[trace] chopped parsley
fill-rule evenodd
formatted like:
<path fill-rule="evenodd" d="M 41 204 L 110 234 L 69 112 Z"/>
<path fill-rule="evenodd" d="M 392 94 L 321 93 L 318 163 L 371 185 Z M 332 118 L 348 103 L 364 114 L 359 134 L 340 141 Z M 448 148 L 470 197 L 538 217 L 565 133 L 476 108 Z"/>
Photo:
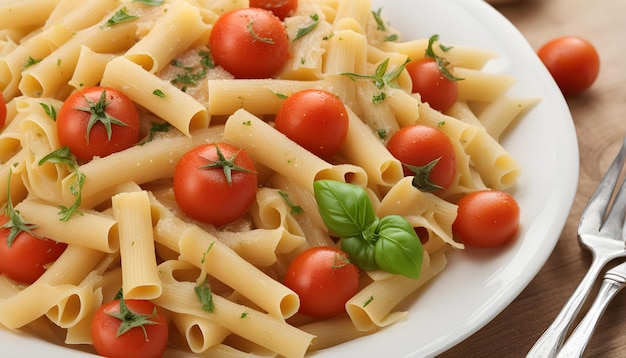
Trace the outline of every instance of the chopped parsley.
<path fill-rule="evenodd" d="M 215 68 L 215 66 L 208 51 L 199 51 L 198 54 L 200 57 L 199 64 L 199 69 L 195 70 L 198 66 L 187 66 L 177 59 L 172 60 L 170 64 L 175 67 L 182 69 L 182 73 L 177 74 L 175 78 L 170 81 L 173 84 L 179 84 L 183 85 L 182 90 L 185 91 L 188 85 L 195 85 L 207 75 L 209 69 Z"/>
<path fill-rule="evenodd" d="M 36 64 L 42 61 L 42 59 L 35 59 L 29 56 L 29 57 L 25 65 L 24 64 L 24 68 L 27 68 Z"/>
<path fill-rule="evenodd" d="M 311 24 L 305 27 L 299 28 L 293 40 L 294 41 L 295 41 L 301 38 L 310 32 L 318 25 L 319 21 L 319 16 L 316 14 L 311 14 L 310 17 L 313 21 Z"/>
<path fill-rule="evenodd" d="M 202 305 L 202 310 L 210 313 L 214 312 L 215 307 L 214 306 L 212 294 L 208 280 L 208 274 L 202 283 L 194 287 L 195 293 Z"/>
<path fill-rule="evenodd" d="M 155 89 L 152 93 L 152 94 L 161 98 L 166 98 L 166 96 L 164 92 L 163 91 L 159 89 Z"/>
<path fill-rule="evenodd" d="M 295 205 L 289 198 L 289 194 L 283 191 L 279 191 L 279 194 L 284 200 L 290 208 L 291 214 L 294 215 L 302 214 L 304 211 L 302 207 L 298 205 Z"/>
<path fill-rule="evenodd" d="M 164 0 L 133 0 L 133 2 L 137 2 L 142 3 L 146 5 L 153 6 L 159 6 L 163 4 L 164 2 Z"/>
<path fill-rule="evenodd" d="M 137 144 L 140 145 L 140 146 L 152 141 L 154 139 L 154 135 L 159 132 L 163 133 L 168 132 L 171 126 L 170 124 L 166 122 L 162 123 L 159 123 L 153 122 L 147 137 L 141 142 Z"/>
<path fill-rule="evenodd" d="M 56 121 L 57 115 L 56 109 L 52 106 L 42 102 L 40 104 L 48 116 L 54 121 Z"/>
<path fill-rule="evenodd" d="M 375 20 L 377 26 L 377 30 L 382 31 L 387 31 L 386 25 L 385 24 L 383 20 L 382 21 L 381 12 L 382 8 L 380 8 L 376 11 L 372 11 L 372 14 Z"/>
<path fill-rule="evenodd" d="M 455 82 L 464 79 L 462 78 L 458 78 L 451 74 L 448 69 L 449 62 L 444 58 L 436 54 L 433 48 L 434 43 L 439 40 L 439 35 L 435 34 L 430 37 L 427 48 L 425 51 L 425 57 L 434 59 L 441 74 L 450 81 Z M 439 44 L 439 49 L 445 53 L 452 49 L 452 47 L 446 46 Z"/>
<path fill-rule="evenodd" d="M 74 172 L 76 179 L 76 183 L 70 186 L 70 191 L 76 198 L 73 204 L 69 207 L 61 205 L 60 210 L 58 214 L 61 215 L 61 221 L 68 221 L 74 213 L 82 213 L 79 209 L 82 199 L 82 190 L 86 177 L 83 173 L 81 173 L 75 156 L 70 151 L 69 147 L 64 146 L 44 156 L 38 163 L 40 166 L 47 162 L 58 164 L 65 164 Z"/>
<path fill-rule="evenodd" d="M 137 16 L 130 15 L 126 7 L 124 7 L 119 10 L 109 19 L 107 21 L 103 27 L 110 27 L 126 22 L 132 21 L 138 18 L 137 17 Z"/>
<path fill-rule="evenodd" d="M 20 216 L 19 211 L 15 210 L 12 204 L 10 187 L 11 179 L 13 173 L 10 168 L 8 177 L 7 194 L 8 199 L 6 205 L 5 211 L 4 213 L 8 219 L 8 221 L 0 227 L 10 229 L 9 235 L 6 240 L 7 247 L 11 246 L 18 234 L 22 232 L 26 232 L 32 234 L 31 230 L 38 226 L 27 222 Z"/>

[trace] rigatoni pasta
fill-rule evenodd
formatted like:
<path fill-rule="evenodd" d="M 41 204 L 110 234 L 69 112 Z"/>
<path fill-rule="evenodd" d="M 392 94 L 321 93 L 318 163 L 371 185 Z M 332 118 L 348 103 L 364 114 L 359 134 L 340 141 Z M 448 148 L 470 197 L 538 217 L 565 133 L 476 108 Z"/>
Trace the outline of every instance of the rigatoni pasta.
<path fill-rule="evenodd" d="M 446 267 L 448 250 L 464 249 L 451 230 L 458 210 L 453 200 L 466 193 L 487 188 L 506 190 L 514 186 L 522 172 L 519 165 L 498 140 L 538 98 L 514 98 L 507 92 L 516 82 L 509 74 L 484 72 L 483 67 L 498 54 L 486 49 L 455 45 L 443 53 L 460 81 L 458 103 L 442 114 L 412 92 L 411 77 L 404 67 L 408 61 L 423 58 L 430 39 L 401 40 L 393 28 L 380 29 L 378 13 L 367 0 L 338 1 L 301 0 L 296 12 L 284 20 L 292 57 L 275 79 L 238 79 L 212 63 L 207 39 L 217 19 L 225 12 L 249 6 L 246 0 L 166 0 L 155 6 L 136 1 L 105 1 L 49 0 L 0 6 L 0 89 L 8 105 L 8 118 L 0 133 L 0 206 L 13 206 L 38 236 L 69 244 L 66 250 L 33 285 L 20 284 L 0 274 L 0 326 L 34 332 L 63 328 L 65 345 L 92 344 L 89 329 L 96 309 L 121 291 L 124 297 L 149 300 L 165 311 L 176 332 L 170 341 L 167 356 L 245 356 L 254 355 L 302 357 L 311 352 L 375 333 L 411 314 L 397 308 L 400 301 L 407 299 Z M 421 274 L 417 280 L 379 270 L 361 272 L 359 292 L 345 304 L 346 313 L 324 321 L 299 315 L 300 297 L 282 282 L 289 263 L 308 247 L 339 246 L 338 238 L 323 222 L 314 194 L 314 181 L 326 179 L 353 184 L 365 189 L 377 216 L 398 215 L 416 229 L 426 233 Z M 220 228 L 194 220 L 183 213 L 174 199 L 172 180 L 179 160 L 194 146 L 224 142 L 244 150 L 255 164 L 259 185 L 252 205 L 242 218 Z M 70 93 L 96 84 L 116 89 L 130 96 L 140 112 L 141 138 L 137 146 L 75 165 L 45 158 L 61 148 L 54 117 Z M 329 159 L 320 158 L 274 127 L 274 117 L 287 96 L 312 87 L 334 93 L 346 106 L 349 119 L 347 138 L 340 152 Z M 451 139 L 456 155 L 456 177 L 450 187 L 435 194 L 419 191 L 403 172 L 403 164 L 386 149 L 386 142 L 401 128 L 417 124 L 439 128 Z M 205 310 L 196 292 L 197 287 L 210 287 L 215 310 Z M 75 204 L 77 212 L 62 219 L 58 209 Z"/>

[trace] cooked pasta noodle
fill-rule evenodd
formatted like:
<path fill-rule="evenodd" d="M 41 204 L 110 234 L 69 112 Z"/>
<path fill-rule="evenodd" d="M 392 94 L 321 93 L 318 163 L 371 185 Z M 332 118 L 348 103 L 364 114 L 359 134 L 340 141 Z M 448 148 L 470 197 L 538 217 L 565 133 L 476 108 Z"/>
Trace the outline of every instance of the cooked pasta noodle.
<path fill-rule="evenodd" d="M 513 97 L 508 90 L 516 84 L 514 76 L 482 70 L 497 54 L 491 50 L 456 44 L 444 50 L 437 39 L 432 49 L 445 58 L 459 82 L 459 100 L 444 113 L 434 109 L 412 90 L 411 76 L 404 66 L 411 60 L 424 58 L 430 40 L 426 38 L 403 40 L 394 28 L 382 26 L 370 0 L 301 0 L 294 14 L 283 19 L 291 57 L 275 78 L 239 79 L 212 63 L 208 39 L 218 18 L 229 11 L 250 6 L 247 0 L 166 0 L 159 4 L 125 0 L 26 0 L 0 4 L 0 90 L 7 103 L 7 122 L 0 130 L 0 205 L 32 225 L 33 235 L 68 244 L 61 256 L 47 265 L 45 273 L 32 284 L 19 283 L 0 273 L 0 323 L 4 329 L 19 329 L 62 345 L 92 345 L 90 330 L 97 309 L 121 292 L 125 298 L 149 300 L 167 315 L 173 329 L 164 357 L 231 357 L 274 356 L 297 357 L 377 332 L 411 314 L 397 307 L 445 268 L 447 250 L 464 249 L 451 230 L 458 211 L 454 200 L 467 193 L 488 188 L 503 190 L 513 187 L 521 174 L 520 166 L 499 141 L 539 99 Z M 339 239 L 325 224 L 314 195 L 314 182 L 323 178 L 363 187 L 378 217 L 400 215 L 414 228 L 424 233 L 422 269 L 417 280 L 375 269 L 360 274 L 359 292 L 347 301 L 344 314 L 330 319 L 314 319 L 300 314 L 301 297 L 282 282 L 289 265 L 305 249 L 320 246 L 340 246 Z M 177 204 L 173 183 L 179 160 L 194 147 L 223 141 L 245 151 L 252 161 L 259 184 L 252 204 L 241 218 L 219 227 L 189 218 Z M 62 148 L 55 118 L 70 93 L 97 85 L 122 91 L 135 103 L 140 117 L 140 142 L 127 149 L 87 161 L 49 157 Z M 332 92 L 346 105 L 349 127 L 340 152 L 323 160 L 275 128 L 274 119 L 286 97 L 308 88 Z M 385 145 L 399 129 L 417 124 L 439 128 L 450 138 L 456 155 L 456 174 L 449 188 L 431 194 L 418 190 Z M 204 308 L 197 290 L 210 287 L 214 310 Z M 58 214 L 72 208 L 73 215 Z"/>

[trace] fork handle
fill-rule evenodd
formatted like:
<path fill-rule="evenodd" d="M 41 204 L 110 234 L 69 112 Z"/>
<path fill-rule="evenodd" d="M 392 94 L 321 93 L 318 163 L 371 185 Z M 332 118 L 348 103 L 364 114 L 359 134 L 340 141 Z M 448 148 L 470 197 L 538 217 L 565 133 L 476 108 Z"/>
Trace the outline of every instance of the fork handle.
<path fill-rule="evenodd" d="M 587 272 L 554 321 L 538 340 L 528 353 L 526 358 L 549 358 L 554 357 L 561 346 L 568 330 L 580 310 L 594 283 L 604 266 L 610 261 L 608 257 L 601 255 L 599 256 L 594 256 L 591 264 Z"/>
<path fill-rule="evenodd" d="M 598 322 L 611 301 L 625 284 L 608 278 L 603 280 L 597 297 L 587 313 L 559 352 L 556 358 L 581 357 L 588 343 L 592 336 Z"/>

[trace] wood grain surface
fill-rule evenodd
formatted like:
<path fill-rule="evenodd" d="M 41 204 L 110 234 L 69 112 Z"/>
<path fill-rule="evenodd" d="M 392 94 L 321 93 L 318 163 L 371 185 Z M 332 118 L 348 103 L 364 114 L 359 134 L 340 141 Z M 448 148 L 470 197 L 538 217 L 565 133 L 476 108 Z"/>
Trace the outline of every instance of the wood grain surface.
<path fill-rule="evenodd" d="M 566 225 L 555 248 L 548 261 L 535 278 L 510 306 L 482 329 L 440 356 L 444 358 L 461 357 L 523 357 L 554 319 L 585 273 L 591 261 L 589 253 L 579 247 L 576 236 L 576 230 L 581 213 L 602 175 L 610 164 L 626 132 L 626 65 L 624 61 L 626 54 L 626 1 L 622 0 L 520 0 L 509 4 L 495 5 L 525 36 L 533 48 L 537 49 L 548 40 L 563 35 L 574 35 L 583 37 L 593 43 L 600 54 L 601 66 L 599 77 L 590 90 L 576 97 L 567 98 L 577 132 L 580 154 L 580 170 L 578 191 Z M 616 297 L 600 322 L 584 357 L 626 357 L 626 289 Z M 591 302 L 591 297 L 583 308 L 585 312 Z M 597 290 L 597 283 L 592 298 Z"/>

